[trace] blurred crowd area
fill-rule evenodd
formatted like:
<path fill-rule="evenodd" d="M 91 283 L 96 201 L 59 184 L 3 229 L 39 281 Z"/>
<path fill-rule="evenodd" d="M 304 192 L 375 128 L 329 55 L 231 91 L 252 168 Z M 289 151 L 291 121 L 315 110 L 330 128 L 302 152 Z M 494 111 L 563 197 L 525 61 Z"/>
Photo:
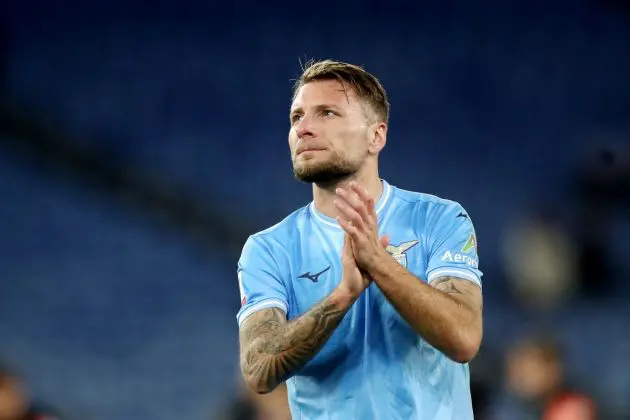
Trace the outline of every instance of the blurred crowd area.
<path fill-rule="evenodd" d="M 334 6 L 287 3 L 218 5 L 197 1 L 147 3 L 130 0 L 55 3 L 36 0 L 4 2 L 0 8 L 0 407 L 0 419 L 172 419 L 288 420 L 285 388 L 261 397 L 247 392 L 239 376 L 236 313 L 240 305 L 235 267 L 244 239 L 310 201 L 310 188 L 293 180 L 286 140 L 291 86 L 305 60 L 331 58 L 363 65 L 381 79 L 393 103 L 388 145 L 381 157 L 381 175 L 393 185 L 458 201 L 467 209 L 476 227 L 484 292 L 484 344 L 471 366 L 476 418 L 482 420 L 630 419 L 630 304 L 628 244 L 630 227 L 630 10 L 624 1 L 488 2 L 348 2 Z"/>

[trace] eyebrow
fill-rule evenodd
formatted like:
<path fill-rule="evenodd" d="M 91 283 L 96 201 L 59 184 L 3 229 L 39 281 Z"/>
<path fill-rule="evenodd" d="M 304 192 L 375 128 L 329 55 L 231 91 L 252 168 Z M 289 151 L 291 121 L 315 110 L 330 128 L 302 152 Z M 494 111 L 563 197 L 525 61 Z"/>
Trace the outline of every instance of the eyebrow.
<path fill-rule="evenodd" d="M 340 109 L 338 106 L 330 104 L 319 104 L 313 107 L 316 109 L 314 110 L 319 111 L 327 109 L 335 110 L 339 111 Z M 292 115 L 299 112 L 303 112 L 303 108 L 301 106 L 290 110 L 290 115 Z"/>

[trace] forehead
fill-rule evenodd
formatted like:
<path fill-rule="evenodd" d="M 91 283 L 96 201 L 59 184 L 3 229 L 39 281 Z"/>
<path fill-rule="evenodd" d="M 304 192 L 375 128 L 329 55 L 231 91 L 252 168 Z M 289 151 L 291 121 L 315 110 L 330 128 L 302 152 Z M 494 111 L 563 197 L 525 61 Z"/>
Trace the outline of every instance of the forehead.
<path fill-rule="evenodd" d="M 323 81 L 316 81 L 310 82 L 304 85 L 297 91 L 291 107 L 293 109 L 326 104 L 341 107 L 356 107 L 361 105 L 353 89 L 337 80 L 325 80 Z"/>

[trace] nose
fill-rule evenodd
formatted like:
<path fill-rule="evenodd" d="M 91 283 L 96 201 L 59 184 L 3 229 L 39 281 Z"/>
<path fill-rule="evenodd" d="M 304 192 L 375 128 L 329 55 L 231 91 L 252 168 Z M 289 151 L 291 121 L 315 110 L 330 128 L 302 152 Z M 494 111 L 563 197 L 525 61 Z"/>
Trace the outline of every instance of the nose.
<path fill-rule="evenodd" d="M 295 130 L 297 135 L 299 139 L 305 138 L 309 138 L 314 137 L 314 133 L 312 127 L 312 125 L 309 120 L 305 115 L 300 121 L 296 123 Z"/>

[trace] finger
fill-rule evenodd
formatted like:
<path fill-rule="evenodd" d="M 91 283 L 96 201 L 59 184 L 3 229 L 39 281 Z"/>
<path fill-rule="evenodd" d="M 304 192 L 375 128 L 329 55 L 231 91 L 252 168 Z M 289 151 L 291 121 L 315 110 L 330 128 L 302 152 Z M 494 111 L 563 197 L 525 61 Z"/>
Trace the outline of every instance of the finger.
<path fill-rule="evenodd" d="M 341 250 L 341 252 L 344 257 L 348 257 L 350 252 L 350 243 L 348 240 L 348 235 L 343 235 L 343 247 Z"/>
<path fill-rule="evenodd" d="M 368 207 L 369 207 L 370 203 L 374 203 L 373 199 L 369 193 L 366 188 L 353 181 L 349 185 L 351 190 L 356 193 L 360 200 Z"/>
<path fill-rule="evenodd" d="M 386 235 L 380 237 L 380 242 L 383 247 L 384 248 L 385 248 L 389 245 L 390 241 L 389 237 Z"/>
<path fill-rule="evenodd" d="M 349 239 L 356 239 L 360 237 L 360 232 L 355 225 L 341 217 L 337 217 L 337 221 L 342 229 L 346 232 L 349 237 Z"/>
<path fill-rule="evenodd" d="M 341 214 L 341 218 L 352 223 L 355 227 L 362 231 L 365 225 L 364 221 L 358 212 L 344 201 L 342 200 L 335 200 L 334 204 Z"/>
<path fill-rule="evenodd" d="M 344 234 L 344 238 L 343 251 L 347 257 L 353 257 L 353 251 L 352 246 L 351 239 L 348 234 Z"/>
<path fill-rule="evenodd" d="M 349 185 L 350 189 L 354 191 L 360 198 L 364 203 L 367 203 L 367 201 L 370 197 L 370 196 L 366 189 L 357 183 L 353 181 L 349 183 Z"/>
<path fill-rule="evenodd" d="M 369 197 L 367 201 L 366 207 L 368 216 L 371 220 L 371 221 L 375 226 L 377 223 L 377 218 L 375 210 L 375 203 L 373 198 Z"/>
<path fill-rule="evenodd" d="M 338 188 L 336 192 L 338 197 L 342 199 L 358 213 L 364 221 L 369 222 L 369 215 L 368 210 L 365 204 L 357 194 L 350 189 Z"/>
<path fill-rule="evenodd" d="M 367 215 L 375 218 L 375 212 L 374 208 L 375 206 L 374 199 L 371 197 L 366 189 L 355 182 L 351 182 L 350 187 L 364 204 L 367 211 Z"/>

